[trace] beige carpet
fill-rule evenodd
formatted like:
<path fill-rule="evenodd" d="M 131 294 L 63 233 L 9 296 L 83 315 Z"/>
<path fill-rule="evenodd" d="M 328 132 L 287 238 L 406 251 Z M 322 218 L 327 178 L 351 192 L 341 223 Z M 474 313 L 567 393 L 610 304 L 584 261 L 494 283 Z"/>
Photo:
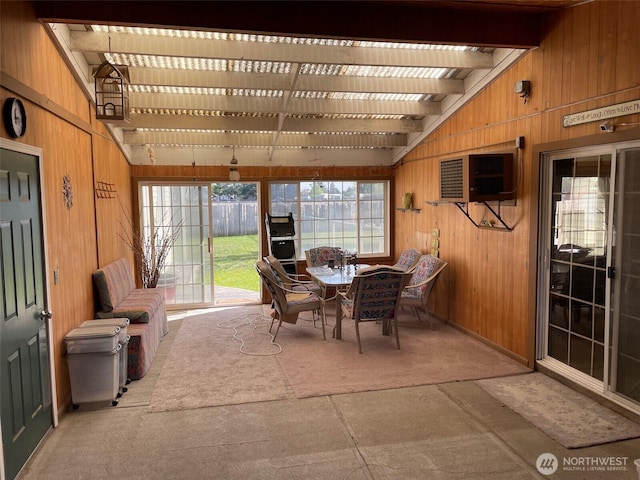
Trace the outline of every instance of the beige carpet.
<path fill-rule="evenodd" d="M 540 373 L 477 381 L 476 383 L 497 399 L 529 421 L 566 448 L 576 448 L 607 443 L 619 440 L 640 437 L 640 425 L 620 415 L 549 377 Z"/>
<path fill-rule="evenodd" d="M 180 326 L 151 396 L 150 411 L 178 410 L 250 402 L 274 400 L 295 396 L 299 398 L 440 383 L 518 374 L 528 371 L 525 367 L 466 335 L 444 324 L 437 323 L 433 329 L 418 325 L 411 315 L 407 317 L 406 326 L 400 326 L 401 350 L 396 350 L 394 337 L 381 336 L 379 324 L 362 324 L 361 332 L 364 354 L 358 354 L 353 323 L 345 323 L 342 341 L 331 338 L 332 327 L 327 327 L 327 340 L 323 341 L 319 323 L 314 327 L 310 314 L 303 314 L 296 325 L 283 324 L 274 345 L 268 332 L 270 318 L 264 315 L 262 307 L 237 307 L 185 318 Z"/>
<path fill-rule="evenodd" d="M 281 350 L 271 342 L 271 336 L 267 334 L 270 321 L 263 317 L 261 307 L 224 308 L 215 312 L 185 318 L 180 326 L 153 391 L 149 408 L 151 412 L 189 409 L 223 405 L 283 399 L 291 394 L 274 356 Z"/>
<path fill-rule="evenodd" d="M 353 322 L 343 322 L 342 340 L 332 340 L 329 328 L 327 341 L 323 342 L 319 328 L 315 330 L 307 328 L 302 329 L 287 325 L 282 327 L 277 339 L 282 346 L 283 352 L 277 356 L 277 360 L 298 398 L 460 381 L 519 374 L 529 371 L 526 367 L 465 334 L 443 323 L 434 322 L 433 329 L 419 323 L 409 313 L 403 314 L 400 329 L 400 351 L 396 348 L 395 337 L 381 335 L 381 325 L 371 322 L 361 324 L 360 329 L 363 353 L 359 355 Z"/>

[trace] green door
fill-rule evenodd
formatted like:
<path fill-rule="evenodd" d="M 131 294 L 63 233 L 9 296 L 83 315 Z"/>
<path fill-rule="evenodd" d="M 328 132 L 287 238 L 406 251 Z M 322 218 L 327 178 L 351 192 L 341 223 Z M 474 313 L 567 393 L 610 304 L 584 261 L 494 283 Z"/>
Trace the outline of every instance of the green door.
<path fill-rule="evenodd" d="M 6 478 L 10 480 L 15 477 L 52 424 L 52 414 L 48 358 L 47 331 L 45 316 L 44 267 L 40 205 L 38 157 L 2 148 L 0 153 L 0 290 L 2 297 L 0 304 L 0 403 L 3 449 Z"/>

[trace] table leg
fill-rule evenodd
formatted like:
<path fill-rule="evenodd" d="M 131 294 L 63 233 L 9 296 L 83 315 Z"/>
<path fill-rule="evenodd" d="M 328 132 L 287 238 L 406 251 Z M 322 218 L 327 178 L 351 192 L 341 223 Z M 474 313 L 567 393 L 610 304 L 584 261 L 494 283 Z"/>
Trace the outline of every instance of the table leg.
<path fill-rule="evenodd" d="M 341 340 L 341 333 L 342 313 L 342 309 L 341 309 L 339 296 L 340 295 L 336 294 L 335 299 L 335 304 L 336 324 L 334 328 L 335 336 L 337 340 Z"/>

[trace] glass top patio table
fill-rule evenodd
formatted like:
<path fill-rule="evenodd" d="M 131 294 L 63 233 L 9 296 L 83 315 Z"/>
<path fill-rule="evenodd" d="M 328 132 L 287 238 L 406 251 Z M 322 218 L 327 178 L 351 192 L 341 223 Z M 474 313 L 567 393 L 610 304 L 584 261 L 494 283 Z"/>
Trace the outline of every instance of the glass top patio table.
<path fill-rule="evenodd" d="M 336 288 L 336 291 L 349 286 L 352 282 L 355 275 L 362 269 L 371 266 L 367 264 L 359 264 L 354 266 L 340 268 L 331 268 L 326 265 L 314 267 L 307 267 L 307 272 L 314 282 L 321 286 L 324 294 L 327 288 Z M 337 294 L 333 297 L 324 299 L 329 300 L 335 299 L 336 317 L 336 324 L 334 330 L 336 340 L 341 338 L 341 324 L 340 319 L 341 315 L 338 315 L 339 302 Z"/>
<path fill-rule="evenodd" d="M 316 282 L 320 285 L 326 287 L 344 287 L 350 285 L 358 271 L 369 266 L 369 265 L 358 264 L 354 269 L 354 265 L 348 268 L 344 267 L 342 269 L 336 268 L 331 268 L 327 266 L 307 267 L 307 272 L 312 278 Z"/>

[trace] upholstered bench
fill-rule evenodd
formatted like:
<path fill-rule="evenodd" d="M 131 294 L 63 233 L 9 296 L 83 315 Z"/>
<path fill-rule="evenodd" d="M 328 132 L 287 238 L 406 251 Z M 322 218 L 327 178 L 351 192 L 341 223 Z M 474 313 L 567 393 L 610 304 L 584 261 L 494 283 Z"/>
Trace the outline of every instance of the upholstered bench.
<path fill-rule="evenodd" d="M 127 333 L 131 336 L 128 348 L 128 377 L 133 380 L 142 378 L 147 372 L 157 351 L 161 339 L 168 331 L 168 324 L 165 305 L 165 298 L 162 292 L 155 289 L 136 289 L 134 280 L 128 260 L 121 258 L 93 272 L 92 277 L 98 303 L 96 314 L 96 318 L 109 318 L 124 317 L 129 318 L 130 322 Z"/>

